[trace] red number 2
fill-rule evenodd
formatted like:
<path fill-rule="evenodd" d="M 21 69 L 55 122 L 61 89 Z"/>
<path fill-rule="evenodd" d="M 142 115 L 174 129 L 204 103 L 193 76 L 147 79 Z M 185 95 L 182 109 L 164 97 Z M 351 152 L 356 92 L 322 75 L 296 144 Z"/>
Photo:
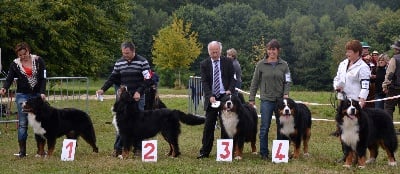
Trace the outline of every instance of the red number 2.
<path fill-rule="evenodd" d="M 150 147 L 150 150 L 146 153 L 144 155 L 144 159 L 153 159 L 155 158 L 154 155 L 149 155 L 152 154 L 154 152 L 155 148 L 155 147 L 153 143 L 149 143 L 145 144 L 144 148 L 146 148 Z"/>
<path fill-rule="evenodd" d="M 279 145 L 277 151 L 275 155 L 275 158 L 279 158 L 277 159 L 281 160 L 286 157 L 285 156 L 285 155 L 280 153 L 282 145 L 282 143 L 279 143 Z"/>
<path fill-rule="evenodd" d="M 229 158 L 230 154 L 231 155 L 230 151 L 228 147 L 229 147 L 229 142 L 222 142 L 222 146 L 223 144 L 225 146 L 224 151 L 227 153 L 223 154 L 220 154 L 220 156 L 222 159 L 226 159 Z"/>

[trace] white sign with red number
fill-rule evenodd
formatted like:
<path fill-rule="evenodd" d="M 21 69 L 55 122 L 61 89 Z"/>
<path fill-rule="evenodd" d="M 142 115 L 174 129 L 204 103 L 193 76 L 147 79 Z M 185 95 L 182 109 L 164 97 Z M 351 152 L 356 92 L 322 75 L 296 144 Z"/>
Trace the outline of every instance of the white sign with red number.
<path fill-rule="evenodd" d="M 146 141 L 142 141 L 142 161 L 145 162 L 157 162 L 157 140 L 148 140 Z"/>
<path fill-rule="evenodd" d="M 217 154 L 216 161 L 225 161 L 230 162 L 232 161 L 233 139 L 218 139 L 217 142 Z"/>
<path fill-rule="evenodd" d="M 288 156 L 289 150 L 289 140 L 273 140 L 272 155 L 272 162 L 279 163 L 283 162 L 287 163 L 289 158 Z"/>
<path fill-rule="evenodd" d="M 73 161 L 74 159 L 75 152 L 76 146 L 76 139 L 64 139 L 62 148 L 61 159 L 63 161 Z"/>

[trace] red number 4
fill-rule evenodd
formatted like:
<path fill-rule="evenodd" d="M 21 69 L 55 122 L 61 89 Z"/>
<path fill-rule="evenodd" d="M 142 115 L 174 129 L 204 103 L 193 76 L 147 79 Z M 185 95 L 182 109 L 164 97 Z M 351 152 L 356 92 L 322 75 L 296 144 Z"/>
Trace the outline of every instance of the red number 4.
<path fill-rule="evenodd" d="M 285 155 L 280 153 L 282 147 L 282 143 L 279 143 L 279 145 L 277 151 L 275 155 L 275 158 L 279 158 L 277 159 L 281 160 L 286 157 L 285 156 Z"/>

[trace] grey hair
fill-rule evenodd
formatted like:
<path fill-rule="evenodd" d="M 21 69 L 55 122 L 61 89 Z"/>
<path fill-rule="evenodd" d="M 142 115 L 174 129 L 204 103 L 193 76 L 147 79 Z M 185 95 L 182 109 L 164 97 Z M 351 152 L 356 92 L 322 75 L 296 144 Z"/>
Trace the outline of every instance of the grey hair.
<path fill-rule="evenodd" d="M 130 49 L 133 51 L 135 50 L 135 45 L 131 42 L 123 42 L 121 45 L 121 49 L 129 48 Z"/>
<path fill-rule="evenodd" d="M 220 54 L 222 51 L 222 43 L 218 41 L 211 41 L 208 45 L 208 52 L 210 50 L 210 46 L 214 44 L 218 44 L 220 47 Z"/>

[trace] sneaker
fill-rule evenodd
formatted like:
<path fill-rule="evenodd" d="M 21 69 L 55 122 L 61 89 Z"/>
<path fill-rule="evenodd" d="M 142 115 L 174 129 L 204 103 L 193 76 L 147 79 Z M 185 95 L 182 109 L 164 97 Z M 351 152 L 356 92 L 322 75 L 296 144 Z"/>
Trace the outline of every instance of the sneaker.
<path fill-rule="evenodd" d="M 271 157 L 268 155 L 261 155 L 261 159 L 265 161 L 271 160 Z"/>
<path fill-rule="evenodd" d="M 122 151 L 120 150 L 114 150 L 112 153 L 112 154 L 113 157 L 117 157 L 122 154 Z"/>

